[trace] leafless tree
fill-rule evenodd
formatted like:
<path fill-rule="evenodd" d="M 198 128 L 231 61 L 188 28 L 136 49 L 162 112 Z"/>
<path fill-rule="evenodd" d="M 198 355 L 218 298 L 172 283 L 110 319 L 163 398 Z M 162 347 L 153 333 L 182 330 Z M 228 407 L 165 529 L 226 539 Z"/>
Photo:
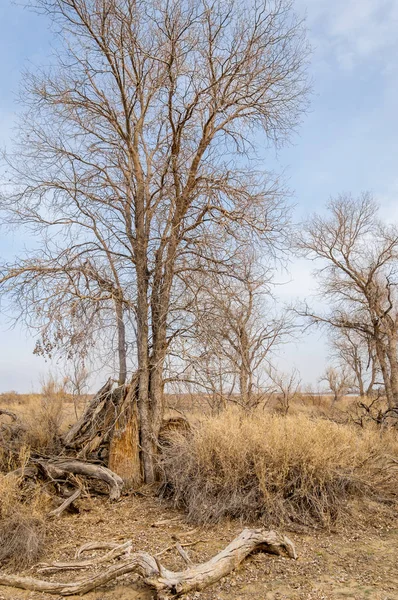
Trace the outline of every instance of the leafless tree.
<path fill-rule="evenodd" d="M 83 363 L 96 350 L 93 360 L 102 358 L 101 364 L 108 362 L 110 354 L 114 353 L 113 337 L 116 337 L 116 348 L 118 360 L 118 381 L 120 386 L 125 383 L 127 375 L 127 354 L 126 331 L 127 323 L 134 318 L 134 300 L 126 296 L 126 292 L 120 284 L 114 262 L 112 269 L 91 252 L 92 248 L 78 249 L 72 246 L 60 254 L 54 255 L 46 247 L 46 253 L 41 252 L 34 256 L 0 268 L 0 288 L 2 293 L 8 300 L 11 307 L 10 313 L 16 320 L 20 319 L 32 330 L 36 331 L 38 336 L 35 349 L 36 354 L 51 357 L 57 353 L 72 361 L 77 355 Z"/>
<path fill-rule="evenodd" d="M 245 2 L 193 0 L 36 0 L 36 4 L 55 20 L 64 42 L 53 67 L 45 72 L 26 76 L 23 102 L 29 107 L 20 127 L 19 145 L 13 158 L 9 158 L 11 186 L 4 202 L 14 222 L 23 223 L 51 245 L 57 233 L 57 245 L 66 248 L 72 244 L 100 248 L 111 262 L 116 262 L 120 285 L 135 297 L 138 376 L 138 405 L 141 455 L 145 481 L 154 481 L 157 442 L 164 411 L 163 368 L 173 330 L 169 319 L 177 281 L 199 255 L 203 263 L 212 259 L 205 240 L 217 230 L 236 240 L 261 239 L 270 245 L 277 244 L 283 231 L 285 207 L 276 184 L 263 172 L 252 150 L 260 132 L 267 143 L 283 143 L 298 123 L 307 99 L 306 63 L 308 54 L 303 27 L 293 14 L 290 0 L 267 0 Z"/>
<path fill-rule="evenodd" d="M 90 374 L 84 363 L 83 364 L 79 356 L 72 359 L 68 364 L 64 375 L 65 387 L 67 391 L 71 394 L 73 400 L 76 419 L 79 415 L 79 409 L 86 404 L 87 396 L 89 389 L 89 382 Z"/>
<path fill-rule="evenodd" d="M 353 331 L 371 341 L 376 353 L 382 376 L 389 408 L 398 407 L 398 359 L 397 352 L 398 332 L 397 263 L 398 253 L 398 230 L 396 226 L 384 225 L 377 216 L 377 207 L 369 194 L 364 194 L 356 200 L 350 196 L 341 196 L 329 203 L 327 216 L 323 217 L 316 215 L 306 225 L 299 241 L 299 245 L 309 257 L 320 260 L 322 266 L 317 273 L 321 294 L 331 306 L 330 312 L 323 314 L 316 314 L 307 307 L 302 313 L 314 323 L 323 323 L 339 330 Z"/>
<path fill-rule="evenodd" d="M 233 273 L 225 275 L 219 274 L 215 277 L 208 273 L 202 274 L 201 279 L 195 278 L 195 284 L 201 286 L 195 292 L 195 300 L 192 306 L 194 317 L 193 326 L 190 332 L 192 343 L 185 355 L 191 363 L 190 371 L 203 388 L 207 388 L 218 407 L 229 401 L 236 402 L 247 408 L 253 408 L 263 400 L 268 391 L 267 373 L 270 363 L 273 350 L 287 339 L 294 327 L 290 313 L 282 310 L 278 312 L 274 309 L 275 300 L 272 295 L 272 272 L 264 273 L 253 253 L 248 253 L 239 259 L 239 263 Z"/>
<path fill-rule="evenodd" d="M 331 338 L 332 356 L 337 362 L 340 369 L 348 369 L 350 378 L 352 382 L 352 390 L 356 390 L 359 394 L 361 398 L 365 396 L 371 396 L 375 387 L 377 375 L 379 371 L 375 349 L 371 339 L 356 331 L 348 329 L 333 330 Z"/>
<path fill-rule="evenodd" d="M 272 394 L 276 395 L 278 408 L 285 417 L 287 415 L 292 401 L 296 397 L 299 392 L 301 381 L 300 375 L 297 369 L 293 369 L 289 374 L 274 368 L 268 370 L 268 375 L 273 385 Z"/>
<path fill-rule="evenodd" d="M 346 366 L 339 368 L 329 366 L 319 381 L 327 383 L 328 389 L 333 395 L 332 402 L 332 407 L 338 402 L 348 393 L 352 390 L 353 384 L 353 380 L 348 371 Z"/>

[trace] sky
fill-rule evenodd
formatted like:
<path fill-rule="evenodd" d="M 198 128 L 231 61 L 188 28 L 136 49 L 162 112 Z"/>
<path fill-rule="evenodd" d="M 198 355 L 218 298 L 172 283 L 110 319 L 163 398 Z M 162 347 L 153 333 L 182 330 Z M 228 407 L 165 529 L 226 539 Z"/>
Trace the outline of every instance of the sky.
<path fill-rule="evenodd" d="M 294 220 L 300 222 L 313 212 L 322 209 L 330 197 L 342 192 L 350 192 L 355 195 L 370 190 L 379 204 L 382 217 L 391 222 L 398 220 L 398 120 L 397 109 L 398 87 L 398 0 L 295 0 L 295 10 L 306 19 L 309 39 L 313 49 L 309 70 L 313 83 L 311 106 L 291 144 L 279 151 L 277 157 L 272 151 L 264 155 L 264 167 L 284 172 L 295 205 Z M 12 138 L 13 126 L 20 107 L 16 101 L 22 70 L 48 64 L 54 38 L 47 21 L 9 0 L 0 0 L 0 147 L 6 147 Z M 36 390 L 49 368 L 55 368 L 32 354 L 34 343 L 18 326 L 12 330 L 0 307 L 0 392 L 13 389 L 23 393 Z M 284 346 L 277 360 L 283 370 L 299 369 L 303 381 L 316 385 L 327 363 L 328 351 L 324 331 L 315 331 L 301 335 L 299 340 Z M 279 275 L 279 281 L 288 283 L 277 288 L 280 301 L 289 303 L 313 296 L 316 292 L 316 282 L 312 275 L 313 264 L 303 259 L 292 260 L 289 273 Z M 0 258 L 9 257 L 23 244 L 16 234 L 7 235 L 2 231 L 0 239 Z"/>

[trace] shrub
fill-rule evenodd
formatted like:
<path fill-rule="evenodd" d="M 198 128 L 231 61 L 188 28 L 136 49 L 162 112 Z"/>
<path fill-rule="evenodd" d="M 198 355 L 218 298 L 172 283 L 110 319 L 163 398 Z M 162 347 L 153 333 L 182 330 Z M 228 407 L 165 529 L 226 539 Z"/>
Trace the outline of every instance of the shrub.
<path fill-rule="evenodd" d="M 0 476 L 0 564 L 6 563 L 19 569 L 30 566 L 40 558 L 45 545 L 46 531 L 43 515 L 46 508 L 45 498 L 39 487 L 31 486 L 26 490 L 23 489 L 21 481 L 11 474 L 6 476 Z"/>
<path fill-rule="evenodd" d="M 246 521 L 261 519 L 270 524 L 278 524 L 289 521 L 327 526 L 338 517 L 348 498 L 358 495 L 371 496 L 380 500 L 393 500 L 398 481 L 396 465 L 387 455 L 398 457 L 398 441 L 396 433 L 388 432 L 381 439 L 379 431 L 359 430 L 347 425 L 340 425 L 327 420 L 311 419 L 303 415 L 285 417 L 256 413 L 252 415 L 245 415 L 237 411 L 229 410 L 216 417 L 207 418 L 189 435 L 176 434 L 170 447 L 164 447 L 163 464 L 165 480 L 164 493 L 173 499 L 176 505 L 185 507 L 191 520 L 198 522 L 216 522 L 224 517 L 240 518 Z"/>

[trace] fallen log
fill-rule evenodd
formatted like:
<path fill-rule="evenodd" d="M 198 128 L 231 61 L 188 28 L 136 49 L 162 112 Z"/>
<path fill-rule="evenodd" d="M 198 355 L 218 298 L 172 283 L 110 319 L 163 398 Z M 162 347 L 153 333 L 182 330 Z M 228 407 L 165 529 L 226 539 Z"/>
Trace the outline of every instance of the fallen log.
<path fill-rule="evenodd" d="M 105 570 L 77 581 L 60 583 L 15 575 L 0 574 L 0 585 L 8 586 L 64 596 L 84 594 L 122 575 L 133 572 L 140 574 L 146 585 L 155 590 L 158 600 L 164 600 L 184 594 L 194 590 L 201 590 L 214 583 L 234 570 L 248 556 L 255 551 L 262 551 L 280 555 L 284 551 L 292 558 L 297 558 L 293 543 L 286 537 L 273 531 L 266 531 L 262 529 L 245 529 L 222 551 L 205 563 L 190 566 L 184 571 L 174 572 L 167 569 L 160 563 L 158 559 L 145 552 L 134 553 Z"/>
<path fill-rule="evenodd" d="M 47 460 L 37 459 L 36 461 L 49 477 L 55 480 L 63 477 L 68 474 L 79 475 L 99 480 L 105 482 L 109 488 L 109 499 L 115 501 L 120 498 L 123 485 L 123 480 L 109 469 L 101 465 L 91 463 L 72 459 L 63 459 L 58 459 Z"/>

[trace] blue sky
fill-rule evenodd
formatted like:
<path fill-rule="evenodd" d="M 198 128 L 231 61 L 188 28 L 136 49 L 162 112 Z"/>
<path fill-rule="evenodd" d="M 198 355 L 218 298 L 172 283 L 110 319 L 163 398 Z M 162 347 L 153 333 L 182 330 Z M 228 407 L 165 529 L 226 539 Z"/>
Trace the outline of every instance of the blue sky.
<path fill-rule="evenodd" d="M 380 204 L 382 216 L 389 221 L 398 220 L 398 113 L 398 0 L 295 0 L 296 11 L 306 16 L 310 41 L 313 47 L 310 71 L 315 86 L 311 108 L 292 144 L 281 151 L 276 159 L 271 152 L 266 158 L 264 166 L 284 170 L 296 204 L 295 219 L 299 221 L 312 211 L 321 209 L 331 195 L 348 191 L 356 194 L 369 189 Z M 53 37 L 46 20 L 7 0 L 0 1 L 0 146 L 6 146 L 12 136 L 12 129 L 18 109 L 16 99 L 21 72 L 25 68 L 48 63 Z M 33 341 L 17 328 L 9 331 L 6 319 L 0 315 L 0 391 L 15 389 L 22 392 L 38 388 L 40 379 L 50 367 L 42 360 L 32 355 Z M 301 342 L 286 346 L 279 362 L 283 369 L 298 368 L 304 381 L 316 382 L 325 367 L 328 352 L 321 333 L 303 335 Z M 311 275 L 312 264 L 302 260 L 292 262 L 290 275 L 280 278 L 290 282 L 279 290 L 280 297 L 287 302 L 306 297 L 315 292 L 315 283 Z M 0 254 L 4 257 L 20 246 L 22 241 L 2 233 L 0 239 Z"/>

